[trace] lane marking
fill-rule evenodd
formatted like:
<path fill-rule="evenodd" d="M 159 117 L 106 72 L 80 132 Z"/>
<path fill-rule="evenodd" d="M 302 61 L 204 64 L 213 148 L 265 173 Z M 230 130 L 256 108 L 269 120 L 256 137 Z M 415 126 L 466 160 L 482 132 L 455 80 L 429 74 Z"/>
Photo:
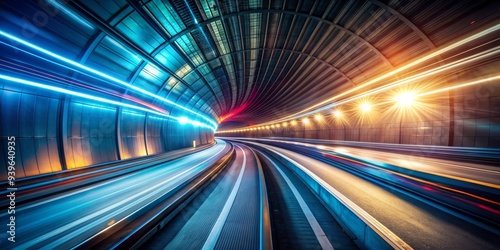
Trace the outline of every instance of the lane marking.
<path fill-rule="evenodd" d="M 202 248 L 204 250 L 209 250 L 214 249 L 222 230 L 231 208 L 233 206 L 236 195 L 240 187 L 243 175 L 246 165 L 246 153 L 239 145 L 235 144 L 235 146 L 241 150 L 243 154 L 243 160 L 242 167 L 239 174 L 238 178 L 219 216 Z"/>
<path fill-rule="evenodd" d="M 260 213 L 260 223 L 259 228 L 260 238 L 259 249 L 268 249 L 266 248 L 272 249 L 272 237 L 273 236 L 269 235 L 269 244 L 266 243 L 266 237 L 264 234 L 265 227 L 264 223 L 264 217 L 265 209 L 267 210 L 266 217 L 267 221 L 269 221 L 270 226 L 270 218 L 269 203 L 267 193 L 267 189 L 265 184 L 265 180 L 262 166 L 258 156 L 255 152 L 256 151 L 247 145 L 241 144 L 250 150 L 254 156 L 255 159 L 258 166 L 259 178 L 259 183 L 260 181 L 259 187 L 260 197 L 261 197 L 259 206 L 260 210 L 259 215 Z M 273 231 L 269 228 L 269 234 Z"/>
<path fill-rule="evenodd" d="M 263 154 L 262 155 L 269 160 L 278 171 L 285 181 L 290 188 L 295 197 L 298 202 L 312 229 L 318 241 L 323 249 L 334 249 L 315 217 L 307 204 L 291 181 L 281 169 L 281 168 L 276 165 L 267 155 Z"/>
<path fill-rule="evenodd" d="M 378 232 L 382 239 L 384 240 L 395 249 L 414 249 L 384 225 L 359 206 L 345 196 L 328 183 L 306 167 L 300 164 L 294 160 L 287 156 L 274 149 L 279 149 L 279 148 L 260 143 L 247 142 L 267 149 L 288 161 L 289 162 L 294 165 L 315 181 L 327 191 L 334 197 L 342 204 L 350 210 L 359 218 L 375 231 Z"/>
<path fill-rule="evenodd" d="M 158 165 L 152 166 L 152 168 L 141 169 L 141 170 L 126 174 L 120 177 L 116 177 L 109 180 L 99 182 L 99 183 L 92 184 L 88 187 L 83 186 L 75 191 L 70 193 L 65 193 L 45 200 L 34 203 L 29 204 L 25 206 L 21 206 L 18 210 L 22 211 L 42 205 L 48 203 L 52 202 L 84 192 L 103 186 L 114 183 L 127 178 L 140 178 L 140 175 L 147 171 L 151 170 L 155 168 L 163 168 L 163 163 L 158 163 Z M 175 166 L 177 164 L 181 161 L 186 160 L 185 156 L 172 161 L 166 163 L 174 166 L 172 166 L 173 169 L 170 169 L 165 172 L 161 173 L 162 175 L 173 172 L 178 170 L 178 168 L 184 166 L 184 165 Z M 129 187 L 129 188 L 134 186 L 141 185 L 145 182 L 151 181 L 151 179 L 146 179 L 140 183 Z M 225 148 L 226 144 L 225 141 L 223 146 L 215 155 L 220 154 Z M 8 212 L 0 213 L 0 217 L 6 216 Z M 205 151 L 200 151 L 193 154 L 187 156 L 187 157 L 192 156 Z M 151 174 L 150 172 L 145 174 Z M 209 149 L 216 148 L 214 147 Z"/>
<path fill-rule="evenodd" d="M 175 180 L 187 173 L 190 172 L 206 162 L 217 156 L 217 153 L 209 158 L 169 178 L 123 200 L 96 212 L 83 217 L 38 237 L 30 240 L 15 248 L 16 249 L 24 249 L 40 243 L 43 241 L 62 233 L 81 224 L 85 224 L 84 226 L 80 226 L 78 229 L 66 234 L 44 247 L 48 249 L 54 248 L 68 241 L 75 236 L 80 235 L 98 225 L 106 222 L 123 212 L 142 202 L 143 202 L 161 192 L 167 189 L 160 189 L 173 180 Z M 128 215 L 97 233 L 89 237 L 84 241 L 79 243 L 76 247 L 88 241 L 127 218 L 139 210 L 151 203 L 158 198 L 156 198 L 136 210 L 128 213 Z M 98 220 L 90 221 L 90 220 L 94 219 L 99 216 Z M 170 188 L 172 185 L 168 185 Z"/>
<path fill-rule="evenodd" d="M 422 158 L 421 162 L 437 163 L 439 164 L 448 165 L 452 167 L 459 168 L 463 168 L 476 171 L 481 172 L 481 171 L 495 174 L 500 174 L 500 171 L 493 169 L 478 168 L 467 166 L 457 165 L 453 163 L 448 163 L 425 156 L 419 156 Z M 261 139 L 262 141 L 279 142 L 289 144 L 299 144 L 307 147 L 311 147 L 322 146 L 327 148 L 334 149 L 338 146 L 315 144 L 307 142 L 283 141 L 284 140 Z M 382 152 L 385 154 L 392 154 L 401 158 L 408 155 L 402 153 Z M 489 167 L 489 165 L 476 163 L 471 163 L 480 167 Z M 345 147 L 349 147 L 357 150 L 361 149 L 356 147 L 356 145 L 346 145 Z M 377 152 L 370 149 L 361 148 L 363 150 Z M 258 142 L 258 139 L 253 140 Z M 359 156 L 360 159 L 364 157 Z M 417 148 L 413 150 L 418 150 Z M 404 167 L 403 165 L 399 167 Z M 410 169 L 412 168 L 407 168 Z"/>

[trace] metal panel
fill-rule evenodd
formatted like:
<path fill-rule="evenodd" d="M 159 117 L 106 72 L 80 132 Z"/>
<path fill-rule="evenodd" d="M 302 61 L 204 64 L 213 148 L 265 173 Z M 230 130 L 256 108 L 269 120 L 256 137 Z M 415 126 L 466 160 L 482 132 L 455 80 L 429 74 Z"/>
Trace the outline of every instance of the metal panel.
<path fill-rule="evenodd" d="M 122 145 L 121 151 L 122 159 L 132 158 L 146 155 L 146 146 L 144 140 L 144 124 L 145 114 L 134 111 L 126 110 L 124 109 L 122 112 L 120 124 L 121 140 Z"/>
<path fill-rule="evenodd" d="M 115 122 L 114 118 L 116 114 L 116 108 L 93 104 L 71 102 L 68 115 L 68 133 L 70 136 L 67 147 L 65 151 L 66 155 L 68 168 L 82 167 L 108 161 L 117 160 L 117 150 L 115 144 L 105 143 L 105 138 L 107 141 L 114 140 Z"/>

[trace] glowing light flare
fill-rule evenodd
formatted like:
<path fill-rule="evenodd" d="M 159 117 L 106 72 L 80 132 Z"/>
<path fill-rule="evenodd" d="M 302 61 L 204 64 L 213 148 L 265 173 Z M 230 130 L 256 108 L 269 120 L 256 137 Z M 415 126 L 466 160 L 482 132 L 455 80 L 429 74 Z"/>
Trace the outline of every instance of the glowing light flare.
<path fill-rule="evenodd" d="M 184 125 L 188 123 L 189 121 L 190 120 L 186 117 L 180 117 L 179 119 L 178 117 L 178 122 L 182 125 Z"/>
<path fill-rule="evenodd" d="M 358 90 L 374 84 L 388 78 L 401 72 L 409 69 L 413 67 L 436 57 L 446 52 L 454 49 L 475 40 L 497 31 L 500 30 L 500 23 L 493 26 L 470 36 L 437 50 L 396 69 L 377 77 L 367 81 L 337 95 L 326 100 L 311 106 L 301 111 L 283 118 L 284 119 L 288 119 L 292 117 L 297 116 L 306 112 L 317 108 L 321 106 L 334 101 L 335 100 L 352 93 Z"/>
<path fill-rule="evenodd" d="M 401 107 L 408 107 L 413 106 L 416 98 L 416 94 L 413 92 L 405 92 L 398 94 L 395 98 L 396 104 Z"/>
<path fill-rule="evenodd" d="M 297 125 L 297 121 L 295 120 L 293 120 L 290 122 L 291 126 L 296 126 Z"/>
<path fill-rule="evenodd" d="M 353 117 L 355 118 L 357 123 L 360 124 L 364 124 L 373 122 L 380 118 L 379 114 L 375 108 L 375 107 L 374 103 L 378 103 L 376 99 L 372 97 L 368 97 L 357 101 L 354 106 L 355 110 L 354 110 L 357 115 L 357 116 Z"/>
<path fill-rule="evenodd" d="M 324 119 L 322 118 L 324 118 L 322 114 L 316 114 L 314 117 L 314 118 L 316 121 L 320 121 Z"/>
<path fill-rule="evenodd" d="M 302 124 L 307 125 L 311 122 L 310 121 L 308 118 L 304 118 L 300 121 L 302 121 Z"/>
<path fill-rule="evenodd" d="M 372 110 L 372 104 L 371 104 L 367 102 L 364 102 L 360 104 L 360 108 L 363 113 L 366 113 Z"/>
<path fill-rule="evenodd" d="M 344 113 L 343 109 L 337 108 L 333 110 L 331 119 L 333 124 L 337 125 L 337 126 L 341 125 L 345 128 L 346 125 L 349 125 L 349 121 L 347 115 L 345 114 Z"/>
<path fill-rule="evenodd" d="M 287 122 L 283 122 L 282 125 L 283 127 L 287 127 L 288 125 L 288 123 Z"/>
<path fill-rule="evenodd" d="M 333 114 L 335 118 L 341 118 L 343 115 L 342 111 L 338 110 L 334 110 Z"/>

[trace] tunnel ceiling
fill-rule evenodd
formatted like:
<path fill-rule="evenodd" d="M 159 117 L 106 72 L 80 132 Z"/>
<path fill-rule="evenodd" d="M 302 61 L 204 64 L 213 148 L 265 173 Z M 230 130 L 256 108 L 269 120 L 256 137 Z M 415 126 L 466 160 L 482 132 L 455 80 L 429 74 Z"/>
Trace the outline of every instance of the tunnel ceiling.
<path fill-rule="evenodd" d="M 66 8 L 76 15 L 71 17 L 90 27 L 86 32 L 89 39 L 81 43 L 80 58 L 87 57 L 97 67 L 110 61 L 120 65 L 114 73 L 131 82 L 142 74 L 150 75 L 145 81 L 150 81 L 154 91 L 194 110 L 209 114 L 222 123 L 221 127 L 227 127 L 261 123 L 287 116 L 383 73 L 390 71 L 414 58 L 427 53 L 479 27 L 488 25 L 498 18 L 499 6 L 492 1 L 302 1 L 295 0 L 281 1 L 182 0 L 166 1 L 162 0 L 144 1 L 129 0 L 97 1 L 84 0 L 64 2 L 62 9 Z M 107 49 L 113 44 L 130 53 Z M 103 55 L 107 54 L 121 54 L 121 58 Z M 98 54 L 107 59 L 92 60 Z"/>

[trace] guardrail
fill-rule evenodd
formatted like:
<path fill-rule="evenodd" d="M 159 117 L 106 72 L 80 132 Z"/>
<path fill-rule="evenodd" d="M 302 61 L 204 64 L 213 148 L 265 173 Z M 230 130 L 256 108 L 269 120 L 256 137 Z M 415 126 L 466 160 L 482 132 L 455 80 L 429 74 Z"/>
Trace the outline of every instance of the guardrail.
<path fill-rule="evenodd" d="M 268 138 L 261 138 L 263 139 L 280 140 L 284 141 L 297 142 L 326 145 L 355 147 L 403 153 L 410 153 L 419 156 L 439 158 L 452 156 L 461 159 L 468 160 L 474 162 L 482 162 L 491 161 L 491 163 L 500 163 L 500 148 L 488 148 L 466 147 L 435 146 L 429 145 L 394 144 L 390 143 L 362 142 L 333 140 L 311 139 L 292 138 L 270 137 Z"/>
<path fill-rule="evenodd" d="M 370 162 L 362 159 L 354 158 L 348 156 L 334 155 L 326 154 L 320 150 L 306 146 L 298 145 L 266 140 L 261 142 L 267 145 L 275 146 L 293 151 L 328 164 L 337 167 L 371 181 L 379 182 L 382 185 L 387 185 L 398 188 L 398 190 L 422 197 L 427 201 L 476 225 L 496 234 L 500 234 L 499 228 L 500 222 L 498 215 L 499 210 L 497 185 L 481 185 L 474 183 L 452 178 L 430 174 L 414 170 L 410 170 L 387 164 L 380 166 L 374 165 Z M 374 172 L 362 167 L 350 165 L 353 164 L 367 166 L 370 170 L 380 168 L 388 171 L 387 172 L 378 170 Z M 428 187 L 433 191 L 425 191 Z"/>
<path fill-rule="evenodd" d="M 355 237 L 354 241 L 363 249 L 412 249 L 411 247 L 377 220 L 342 194 L 309 170 L 293 160 L 278 152 L 251 142 L 244 142 L 238 141 L 242 143 L 248 144 L 272 155 L 284 165 L 288 167 L 299 176 L 302 181 L 326 204 L 328 208 L 347 230 Z"/>

